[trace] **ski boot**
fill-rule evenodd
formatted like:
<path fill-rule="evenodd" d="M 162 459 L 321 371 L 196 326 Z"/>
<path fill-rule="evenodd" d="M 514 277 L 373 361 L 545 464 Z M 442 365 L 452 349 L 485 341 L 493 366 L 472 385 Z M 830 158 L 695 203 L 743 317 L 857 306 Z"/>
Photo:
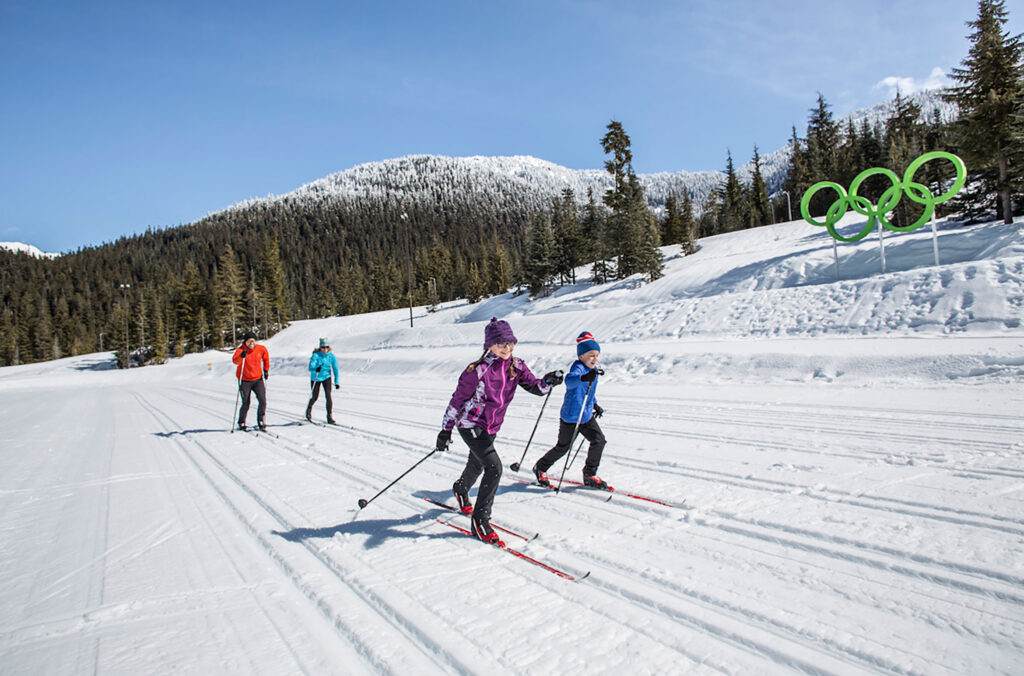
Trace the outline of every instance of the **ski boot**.
<path fill-rule="evenodd" d="M 489 524 L 489 519 L 485 518 L 479 518 L 474 515 L 471 519 L 471 528 L 473 535 L 485 543 L 495 545 L 504 548 L 505 544 L 499 537 Z"/>
<path fill-rule="evenodd" d="M 258 420 L 258 429 L 263 432 L 267 432 L 267 427 L 264 421 L 260 420 L 259 422 Z"/>
<path fill-rule="evenodd" d="M 240 431 L 246 432 L 248 431 L 248 427 L 247 426 L 244 422 L 239 422 L 237 428 Z"/>
<path fill-rule="evenodd" d="M 545 471 L 540 470 L 538 466 L 535 465 L 533 468 L 533 472 L 536 478 L 536 481 L 539 485 L 549 487 L 551 486 L 550 481 Z"/>
<path fill-rule="evenodd" d="M 469 497 L 468 492 L 458 480 L 452 487 L 452 491 L 458 504 L 459 510 L 464 514 L 472 514 L 473 510 L 473 505 Z"/>
<path fill-rule="evenodd" d="M 584 486 L 604 490 L 612 490 L 610 485 L 599 477 L 595 475 L 585 475 L 583 478 L 583 482 Z"/>

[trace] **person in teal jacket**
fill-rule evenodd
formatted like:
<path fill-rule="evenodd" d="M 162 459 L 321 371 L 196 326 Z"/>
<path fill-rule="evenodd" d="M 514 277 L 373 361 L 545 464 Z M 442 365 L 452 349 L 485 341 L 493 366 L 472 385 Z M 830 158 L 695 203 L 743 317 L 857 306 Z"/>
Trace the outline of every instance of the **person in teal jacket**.
<path fill-rule="evenodd" d="M 312 409 L 319 396 L 319 389 L 323 388 L 326 404 L 327 420 L 328 424 L 337 424 L 332 415 L 333 405 L 330 387 L 330 382 L 333 373 L 335 390 L 340 388 L 338 363 L 335 356 L 332 352 L 327 338 L 320 338 L 318 349 L 314 350 L 309 361 L 309 367 L 311 383 L 311 397 L 308 403 L 305 416 L 307 420 L 311 421 Z"/>

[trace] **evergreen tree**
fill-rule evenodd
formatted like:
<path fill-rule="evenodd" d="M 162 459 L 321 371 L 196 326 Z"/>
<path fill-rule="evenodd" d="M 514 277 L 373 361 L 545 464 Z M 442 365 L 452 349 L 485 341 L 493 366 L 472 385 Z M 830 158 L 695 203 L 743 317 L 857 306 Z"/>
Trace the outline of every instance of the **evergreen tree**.
<path fill-rule="evenodd" d="M 661 239 L 664 244 L 673 244 L 681 242 L 683 238 L 683 229 L 676 199 L 673 195 L 669 194 L 666 198 L 665 207 L 666 215 L 661 225 Z"/>
<path fill-rule="evenodd" d="M 619 122 L 612 120 L 607 127 L 607 132 L 601 141 L 603 151 L 613 157 L 605 162 L 606 171 L 613 177 L 614 188 L 607 191 L 603 202 L 612 210 L 605 227 L 606 243 L 617 258 L 616 275 L 621 279 L 639 272 L 647 274 L 652 280 L 660 276 L 661 258 L 660 252 L 650 251 L 651 243 L 658 241 L 657 227 L 646 201 L 642 187 L 632 169 L 631 160 L 630 139 Z M 647 231 L 653 227 L 653 234 Z"/>
<path fill-rule="evenodd" d="M 469 264 L 465 287 L 466 285 L 465 295 L 469 303 L 476 303 L 486 296 L 485 286 L 480 273 L 478 264 L 474 261 Z"/>
<path fill-rule="evenodd" d="M 735 171 L 731 153 L 727 151 L 727 164 L 724 180 L 718 189 L 718 231 L 723 233 L 736 231 L 746 228 L 749 220 L 749 208 L 746 198 Z"/>
<path fill-rule="evenodd" d="M 165 323 L 162 315 L 158 315 L 155 327 L 153 348 L 151 357 L 153 362 L 159 364 L 164 363 L 168 357 L 168 345 L 169 341 Z"/>
<path fill-rule="evenodd" d="M 280 323 L 288 319 L 288 315 L 285 301 L 285 292 L 286 284 L 277 237 L 266 236 L 262 244 L 257 279 L 258 287 L 263 300 L 267 327 L 272 323 L 277 323 L 277 331 L 284 327 Z M 394 296 L 389 295 L 388 307 L 393 307 L 397 300 Z M 268 327 L 266 335 L 269 336 L 273 334 Z"/>
<path fill-rule="evenodd" d="M 1012 222 L 1011 192 L 1024 176 L 1022 161 L 1022 146 L 1024 142 L 1024 84 L 1022 80 L 1022 35 L 1010 36 L 1004 29 L 1008 16 L 1003 0 L 978 0 L 978 19 L 967 23 L 974 30 L 969 36 L 971 47 L 961 67 L 953 68 L 950 77 L 958 84 L 944 91 L 945 98 L 959 106 L 960 116 L 953 126 L 953 133 L 961 155 L 972 174 L 972 180 L 984 179 L 988 175 L 995 175 L 994 188 L 999 197 L 997 204 L 1005 223 Z"/>
<path fill-rule="evenodd" d="M 886 122 L 885 150 L 887 167 L 901 177 L 911 162 L 923 153 L 924 130 L 920 121 L 921 109 L 910 100 L 905 98 L 897 91 L 894 103 L 894 112 Z M 917 220 L 923 211 L 922 206 L 908 199 L 901 199 L 889 220 L 899 227 L 904 227 Z M 881 197 L 881 193 L 888 189 L 892 183 L 880 178 L 874 193 L 868 188 L 864 195 L 875 201 Z"/>
<path fill-rule="evenodd" d="M 806 150 L 797 135 L 795 126 L 792 127 L 790 165 L 784 183 L 784 191 L 789 193 L 791 200 L 799 203 L 803 194 L 813 183 Z M 780 207 L 786 208 L 781 203 Z"/>
<path fill-rule="evenodd" d="M 829 106 L 823 96 L 819 93 L 816 107 L 812 109 L 807 128 L 807 150 L 810 172 L 814 182 L 824 180 L 835 180 L 838 173 L 838 151 L 840 144 L 840 131 Z"/>
<path fill-rule="evenodd" d="M 532 297 L 542 297 L 547 295 L 549 291 L 549 286 L 554 273 L 552 261 L 554 246 L 553 236 L 546 217 L 542 214 L 536 214 L 532 221 L 527 234 L 527 254 L 524 263 L 524 280 Z"/>
<path fill-rule="evenodd" d="M 747 201 L 749 205 L 749 227 L 755 227 L 768 224 L 773 221 L 772 210 L 763 176 L 761 170 L 761 160 L 757 146 L 755 144 L 752 162 L 754 166 L 751 185 Z"/>
<path fill-rule="evenodd" d="M 487 278 L 484 285 L 484 293 L 488 295 L 500 295 L 506 293 L 511 283 L 511 265 L 508 253 L 495 235 L 487 250 Z"/>
<path fill-rule="evenodd" d="M 230 244 L 226 244 L 224 249 L 218 260 L 213 293 L 216 303 L 216 312 L 215 331 L 221 338 L 218 345 L 222 346 L 226 343 L 230 345 L 237 345 L 239 338 L 239 327 L 243 308 L 242 295 L 244 287 L 244 273 Z M 226 342 L 223 336 L 228 336 Z"/>
<path fill-rule="evenodd" d="M 561 198 L 554 200 L 553 206 L 552 225 L 554 244 L 552 262 L 554 275 L 558 276 L 560 284 L 575 283 L 575 268 L 582 262 L 580 256 L 581 243 L 580 226 L 576 210 L 574 192 L 570 189 L 565 189 L 562 194 Z"/>
<path fill-rule="evenodd" d="M 593 283 L 598 284 L 606 282 L 611 275 L 607 263 L 608 256 L 605 241 L 605 220 L 604 213 L 596 201 L 592 189 L 588 189 L 588 200 L 583 212 L 581 223 L 581 253 L 584 260 L 592 263 L 591 271 Z"/>
<path fill-rule="evenodd" d="M 683 236 L 681 241 L 683 245 L 682 250 L 684 255 L 688 255 L 696 252 L 698 235 L 698 225 L 693 214 L 693 204 L 688 190 L 684 189 L 682 201 L 679 214 L 680 222 L 680 228 Z"/>

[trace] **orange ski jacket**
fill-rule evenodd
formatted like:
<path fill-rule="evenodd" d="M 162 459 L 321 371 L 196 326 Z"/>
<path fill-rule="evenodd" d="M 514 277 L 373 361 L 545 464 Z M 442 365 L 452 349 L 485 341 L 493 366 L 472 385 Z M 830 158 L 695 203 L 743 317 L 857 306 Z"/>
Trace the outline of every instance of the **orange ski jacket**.
<path fill-rule="evenodd" d="M 235 378 L 244 381 L 254 381 L 262 379 L 264 371 L 269 371 L 269 353 L 263 345 L 257 343 L 251 351 L 243 344 L 235 351 L 232 361 L 237 365 Z M 242 356 L 242 352 L 247 352 L 246 357 Z"/>

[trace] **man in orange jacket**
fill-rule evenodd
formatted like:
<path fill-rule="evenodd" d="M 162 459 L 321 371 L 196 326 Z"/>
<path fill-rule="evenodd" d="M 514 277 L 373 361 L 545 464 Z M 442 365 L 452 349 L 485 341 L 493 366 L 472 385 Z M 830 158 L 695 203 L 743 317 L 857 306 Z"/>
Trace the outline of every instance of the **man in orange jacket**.
<path fill-rule="evenodd" d="M 265 432 L 266 392 L 264 381 L 269 378 L 269 354 L 265 347 L 256 343 L 256 334 L 248 331 L 243 337 L 243 343 L 235 352 L 232 360 L 237 366 L 236 373 L 242 401 L 239 411 L 238 428 L 244 432 L 247 428 L 245 423 L 249 407 L 251 394 L 255 393 L 258 400 L 257 423 L 260 430 Z"/>

